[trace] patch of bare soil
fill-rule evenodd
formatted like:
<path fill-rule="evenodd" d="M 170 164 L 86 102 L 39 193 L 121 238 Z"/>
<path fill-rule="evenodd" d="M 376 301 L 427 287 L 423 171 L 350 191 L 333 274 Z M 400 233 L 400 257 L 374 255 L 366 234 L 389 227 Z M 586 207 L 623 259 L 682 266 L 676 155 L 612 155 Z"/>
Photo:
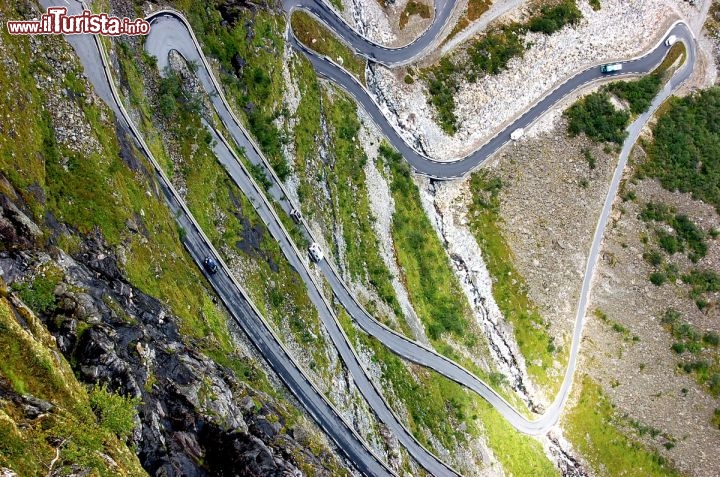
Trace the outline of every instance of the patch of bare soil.
<path fill-rule="evenodd" d="M 564 120 L 560 119 L 556 131 L 539 134 L 536 138 L 526 137 L 504 149 L 489 167 L 492 174 L 500 177 L 503 182 L 500 211 L 503 221 L 501 228 L 514 257 L 514 265 L 527 282 L 529 296 L 538 306 L 542 315 L 550 324 L 550 333 L 568 345 L 573 324 L 586 261 L 596 224 L 617 159 L 615 151 L 594 144 L 584 138 L 568 139 L 563 132 L 566 128 Z"/>
<path fill-rule="evenodd" d="M 692 358 L 675 353 L 671 348 L 675 340 L 659 320 L 670 307 L 680 312 L 682 322 L 686 322 L 702 333 L 720 330 L 720 311 L 715 307 L 701 312 L 689 295 L 689 287 L 680 281 L 654 286 L 647 278 L 654 268 L 642 258 L 648 247 L 641 238 L 654 242 L 654 225 L 648 225 L 637 217 L 648 201 L 664 203 L 689 216 L 696 225 L 706 231 L 720 227 L 720 218 L 713 207 L 692 199 L 688 194 L 673 193 L 663 190 L 655 180 L 644 180 L 635 184 L 625 183 L 626 191 L 634 191 L 636 199 L 623 202 L 620 198 L 616 202 L 610 227 L 606 232 L 602 255 L 594 282 L 590 310 L 600 309 L 607 317 L 606 322 L 590 314 L 586 327 L 583 348 L 583 369 L 601 384 L 616 406 L 617 412 L 658 430 L 671 439 L 645 436 L 645 440 L 674 462 L 683 473 L 699 476 L 717 475 L 720 464 L 720 456 L 717 451 L 720 440 L 720 430 L 711 423 L 714 410 L 720 406 L 720 401 L 709 394 L 707 386 L 698 384 L 693 377 L 678 369 L 678 363 Z M 708 237 L 708 254 L 695 265 L 680 253 L 666 259 L 678 265 L 681 275 L 693 267 L 720 271 L 720 243 Z M 718 353 L 715 349 L 709 353 L 717 363 Z"/>
<path fill-rule="evenodd" d="M 398 44 L 406 44 L 411 42 L 422 34 L 433 22 L 435 15 L 434 2 L 431 0 L 407 0 L 409 1 L 398 2 L 398 4 L 386 9 L 393 31 L 398 39 Z"/>
<path fill-rule="evenodd" d="M 422 34 L 434 22 L 435 12 L 434 0 L 399 0 L 392 2 L 386 2 L 382 0 L 342 0 L 344 7 L 341 14 L 346 21 L 369 39 L 379 44 L 391 47 L 399 47 L 409 44 Z"/>
<path fill-rule="evenodd" d="M 715 409 L 720 407 L 720 400 L 711 395 L 707 385 L 698 384 L 693 375 L 679 370 L 678 363 L 695 359 L 689 355 L 680 356 L 670 348 L 676 340 L 660 320 L 668 307 L 678 311 L 682 320 L 702 334 L 711 331 L 720 332 L 720 310 L 717 305 L 702 312 L 689 295 L 689 287 L 680 280 L 657 287 L 648 278 L 653 269 L 642 256 L 649 246 L 643 240 L 653 245 L 655 224 L 647 224 L 637 217 L 647 202 L 661 202 L 686 215 L 705 232 L 720 228 L 720 218 L 713 207 L 694 200 L 687 194 L 667 192 L 654 180 L 632 181 L 626 180 L 623 193 L 634 192 L 635 199 L 624 201 L 618 197 L 604 240 L 603 250 L 594 281 L 581 352 L 581 364 L 575 375 L 587 373 L 601 385 L 616 407 L 617 414 L 646 430 L 641 434 L 631 427 L 626 430 L 659 451 L 684 473 L 699 476 L 718 475 L 720 431 L 712 422 Z M 556 120 L 555 132 L 540 132 L 536 138 L 527 137 L 505 149 L 488 167 L 490 173 L 502 178 L 501 202 L 502 230 L 513 254 L 514 264 L 527 283 L 529 296 L 540 308 L 544 318 L 550 322 L 552 335 L 565 337 L 567 346 L 572 327 L 587 254 L 617 156 L 615 148 L 607 150 L 582 138 L 569 139 L 564 136 L 565 122 Z M 720 270 L 720 240 L 707 237 L 708 254 L 695 265 L 682 253 L 665 259 L 678 265 L 680 276 L 692 268 Z M 720 358 L 717 348 L 705 352 L 704 357 L 716 363 Z M 591 170 L 585 150 L 595 158 L 595 168 Z M 718 303 L 720 293 L 706 296 L 711 303 Z M 643 151 L 637 147 L 632 160 L 637 162 Z M 606 316 L 603 320 L 594 315 L 596 308 Z"/>

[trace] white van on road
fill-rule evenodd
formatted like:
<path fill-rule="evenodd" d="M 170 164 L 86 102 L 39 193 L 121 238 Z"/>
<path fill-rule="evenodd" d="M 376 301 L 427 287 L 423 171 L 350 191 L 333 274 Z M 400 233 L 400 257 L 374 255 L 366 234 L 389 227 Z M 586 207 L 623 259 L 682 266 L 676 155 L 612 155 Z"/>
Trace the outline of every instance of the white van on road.
<path fill-rule="evenodd" d="M 308 250 L 311 258 L 315 263 L 322 261 L 324 258 L 324 254 L 321 248 L 318 244 L 314 242 L 310 246 Z"/>

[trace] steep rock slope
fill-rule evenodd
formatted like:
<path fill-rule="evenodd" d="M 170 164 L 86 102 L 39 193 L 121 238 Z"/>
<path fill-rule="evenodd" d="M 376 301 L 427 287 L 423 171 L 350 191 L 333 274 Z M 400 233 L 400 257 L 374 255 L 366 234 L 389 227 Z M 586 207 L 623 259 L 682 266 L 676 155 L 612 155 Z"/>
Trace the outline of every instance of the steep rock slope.
<path fill-rule="evenodd" d="M 10 288 L 2 297 L 3 348 L 2 383 L 3 437 L 0 441 L 0 465 L 21 475 L 45 474 L 50 465 L 64 474 L 89 469 L 102 475 L 137 475 L 144 470 L 165 475 L 217 475 L 231 471 L 246 475 L 344 475 L 347 471 L 317 429 L 292 404 L 235 329 L 183 247 L 173 218 L 163 203 L 149 165 L 87 83 L 71 48 L 60 37 L 12 38 L 4 30 L 0 34 L 0 111 L 3 117 L 0 156 L 0 271 Z M 0 20 L 34 17 L 40 12 L 30 1 L 0 6 Z M 109 424 L 102 402 L 117 402 L 122 412 L 119 427 Z M 51 422 L 62 418 L 62 429 L 34 432 L 39 419 Z M 22 341 L 42 341 L 30 355 Z M 40 317 L 39 321 L 23 308 L 22 301 Z M 37 361 L 38 369 L 22 367 Z M 115 438 L 103 426 L 114 428 Z"/>

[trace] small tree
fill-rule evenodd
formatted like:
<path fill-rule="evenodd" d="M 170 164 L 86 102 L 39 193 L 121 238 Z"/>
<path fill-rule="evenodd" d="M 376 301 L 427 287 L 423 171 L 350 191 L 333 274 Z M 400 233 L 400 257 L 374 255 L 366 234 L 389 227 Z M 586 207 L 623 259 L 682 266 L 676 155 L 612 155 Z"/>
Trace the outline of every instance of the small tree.
<path fill-rule="evenodd" d="M 652 283 L 657 286 L 661 286 L 663 284 L 667 281 L 667 277 L 664 273 L 656 271 L 650 274 L 649 278 L 651 282 Z"/>
<path fill-rule="evenodd" d="M 104 383 L 102 386 L 95 385 L 90 391 L 89 395 L 91 408 L 97 417 L 100 426 L 114 433 L 121 439 L 126 439 L 133 431 L 137 414 L 136 408 L 141 402 L 139 398 L 133 398 L 122 396 L 113 392 L 109 391 Z"/>

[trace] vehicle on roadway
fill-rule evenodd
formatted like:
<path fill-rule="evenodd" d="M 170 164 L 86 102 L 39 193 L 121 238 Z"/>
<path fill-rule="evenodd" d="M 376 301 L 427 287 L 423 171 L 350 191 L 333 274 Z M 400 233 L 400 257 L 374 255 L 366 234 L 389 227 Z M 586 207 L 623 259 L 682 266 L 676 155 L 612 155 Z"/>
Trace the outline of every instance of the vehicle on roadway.
<path fill-rule="evenodd" d="M 218 270 L 218 266 L 217 263 L 212 257 L 208 256 L 203 261 L 204 268 L 211 274 L 216 274 Z"/>
<path fill-rule="evenodd" d="M 518 128 L 511 132 L 510 136 L 511 140 L 516 141 L 520 139 L 524 134 L 524 129 L 522 128 Z"/>
<path fill-rule="evenodd" d="M 302 216 L 300 211 L 297 209 L 293 208 L 290 213 L 290 217 L 292 218 L 294 222 L 300 224 L 302 220 Z"/>
<path fill-rule="evenodd" d="M 606 74 L 617 72 L 622 70 L 622 64 L 620 63 L 612 63 L 610 64 L 606 64 L 601 66 L 600 71 L 601 69 L 601 73 Z"/>
<path fill-rule="evenodd" d="M 673 45 L 677 42 L 678 38 L 676 35 L 670 35 L 665 42 L 665 45 L 669 47 Z"/>
<path fill-rule="evenodd" d="M 314 262 L 319 262 L 323 260 L 324 258 L 324 254 L 320 246 L 315 242 L 310 245 L 309 249 L 309 253 L 311 258 Z"/>

